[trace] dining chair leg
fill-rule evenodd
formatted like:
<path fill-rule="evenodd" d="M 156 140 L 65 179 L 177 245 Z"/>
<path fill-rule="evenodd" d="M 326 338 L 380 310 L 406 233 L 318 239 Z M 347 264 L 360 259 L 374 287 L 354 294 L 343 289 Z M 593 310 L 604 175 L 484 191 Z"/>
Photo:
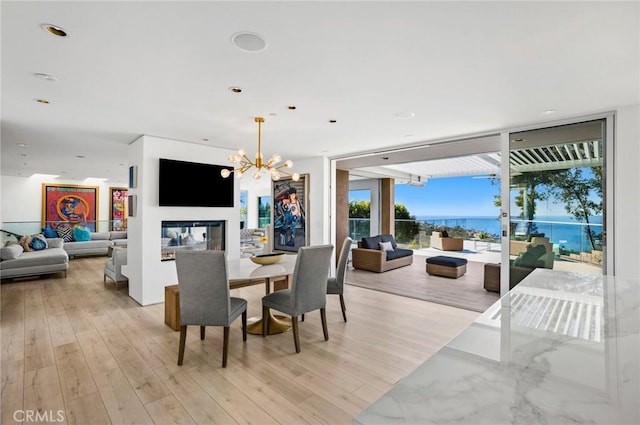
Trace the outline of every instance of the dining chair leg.
<path fill-rule="evenodd" d="M 301 321 L 304 322 L 305 318 L 304 312 L 301 316 Z"/>
<path fill-rule="evenodd" d="M 300 353 L 300 346 L 299 335 L 298 324 L 298 320 L 297 316 L 293 317 L 292 318 L 292 327 L 293 331 L 294 341 L 296 352 L 296 353 Z"/>
<path fill-rule="evenodd" d="M 200 339 L 203 340 L 204 340 L 205 336 L 205 326 L 200 326 Z"/>
<path fill-rule="evenodd" d="M 262 319 L 262 336 L 265 337 L 268 333 L 269 329 L 268 328 L 268 322 L 269 308 L 263 306 Z"/>
<path fill-rule="evenodd" d="M 185 345 L 187 330 L 187 326 L 185 325 L 180 327 L 180 339 L 179 348 L 178 365 L 182 365 L 183 363 L 183 359 L 184 355 Z"/>
<path fill-rule="evenodd" d="M 342 311 L 344 322 L 347 322 L 346 312 L 346 308 L 343 294 L 339 294 L 341 307 Z"/>
<path fill-rule="evenodd" d="M 227 326 L 228 327 L 224 327 L 223 346 L 223 352 L 222 367 L 226 369 L 227 361 L 228 350 L 229 340 L 229 332 L 230 328 Z"/>
<path fill-rule="evenodd" d="M 321 318 L 324 336 L 325 341 L 328 341 L 329 339 L 327 324 L 326 317 L 326 312 L 325 308 L 321 308 L 320 311 Z"/>
<path fill-rule="evenodd" d="M 243 341 L 246 341 L 247 337 L 247 311 L 245 310 L 242 314 L 242 323 L 243 337 Z"/>

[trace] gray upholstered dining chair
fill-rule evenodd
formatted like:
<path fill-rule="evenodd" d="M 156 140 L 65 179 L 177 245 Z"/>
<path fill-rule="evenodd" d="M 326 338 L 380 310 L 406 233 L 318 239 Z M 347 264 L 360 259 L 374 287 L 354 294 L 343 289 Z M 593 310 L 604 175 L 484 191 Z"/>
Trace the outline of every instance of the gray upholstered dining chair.
<path fill-rule="evenodd" d="M 343 242 L 336 270 L 335 277 L 329 277 L 327 284 L 327 294 L 339 294 L 342 313 L 344 321 L 347 322 L 346 312 L 346 308 L 343 295 L 344 289 L 344 283 L 348 258 L 353 241 L 350 237 L 346 237 Z"/>
<path fill-rule="evenodd" d="M 335 277 L 329 277 L 327 281 L 327 294 L 339 295 L 342 313 L 344 321 L 347 322 L 346 313 L 346 308 L 343 295 L 344 289 L 344 282 L 346 271 L 347 261 L 353 241 L 350 237 L 346 237 L 343 242 L 336 268 L 336 273 Z M 303 322 L 305 317 L 303 313 L 302 318 Z"/>
<path fill-rule="evenodd" d="M 298 354 L 300 351 L 300 346 L 298 326 L 298 316 L 311 311 L 319 309 L 320 311 L 323 330 L 325 340 L 329 339 L 325 312 L 327 288 L 327 280 L 333 249 L 332 245 L 315 246 L 303 247 L 299 249 L 293 274 L 291 288 L 273 292 L 263 297 L 262 301 L 263 307 L 263 318 L 269 317 L 269 309 L 274 309 L 291 316 L 295 348 Z M 268 320 L 263 320 L 263 337 L 268 334 Z"/>
<path fill-rule="evenodd" d="M 231 297 L 227 274 L 227 267 L 225 253 L 221 251 L 202 250 L 198 251 L 186 251 L 178 250 L 176 254 L 176 265 L 179 289 L 180 315 L 180 339 L 178 365 L 182 365 L 183 361 L 187 329 L 187 325 L 200 325 L 200 338 L 204 339 L 206 326 L 224 326 L 222 367 L 226 367 L 229 341 L 229 325 L 242 314 L 243 341 L 246 341 L 247 321 L 247 301 L 241 298 Z"/>

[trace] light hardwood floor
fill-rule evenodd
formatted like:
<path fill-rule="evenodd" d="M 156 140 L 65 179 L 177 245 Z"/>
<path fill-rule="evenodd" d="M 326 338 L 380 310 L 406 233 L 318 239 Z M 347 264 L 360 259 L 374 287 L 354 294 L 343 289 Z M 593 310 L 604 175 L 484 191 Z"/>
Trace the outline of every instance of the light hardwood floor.
<path fill-rule="evenodd" d="M 2 386 L 1 403 L 1 424 L 10 424 L 34 411 L 56 423 L 83 424 L 213 424 L 304 424 L 309 423 L 350 424 L 355 416 L 457 334 L 480 314 L 473 312 L 350 286 L 345 289 L 348 323 L 343 323 L 338 296 L 328 296 L 327 315 L 330 340 L 323 339 L 319 313 L 308 314 L 300 327 L 301 353 L 296 355 L 291 332 L 264 337 L 251 335 L 242 343 L 240 319 L 231 328 L 228 368 L 221 368 L 222 328 L 209 327 L 205 341 L 200 341 L 197 327 L 190 327 L 183 366 L 177 366 L 179 335 L 164 324 L 164 304 L 141 307 L 127 295 L 126 287 L 116 291 L 112 283 L 103 286 L 102 275 L 104 256 L 72 260 L 67 278 L 56 275 L 19 281 L 4 281 L 1 287 Z M 249 316 L 259 316 L 263 286 L 253 286 L 232 291 L 232 295 L 249 299 Z"/>

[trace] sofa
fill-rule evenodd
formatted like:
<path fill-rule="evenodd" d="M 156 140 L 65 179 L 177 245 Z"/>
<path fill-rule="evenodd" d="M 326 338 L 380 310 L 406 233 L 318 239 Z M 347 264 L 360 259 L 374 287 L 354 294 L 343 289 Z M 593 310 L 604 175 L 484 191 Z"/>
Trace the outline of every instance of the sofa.
<path fill-rule="evenodd" d="M 542 268 L 553 269 L 555 254 L 552 250 L 547 250 L 548 246 L 543 243 L 535 246 L 532 242 L 527 245 L 524 251 L 520 253 L 516 258 L 510 261 L 510 275 L 509 289 L 512 289 L 526 277 L 537 268 Z M 493 292 L 500 292 L 500 264 L 486 263 L 484 270 L 484 289 Z"/>
<path fill-rule="evenodd" d="M 430 243 L 431 247 L 444 251 L 462 251 L 464 242 L 463 238 L 449 237 L 446 231 L 438 232 L 440 231 L 433 231 L 431 237 L 431 241 Z"/>
<path fill-rule="evenodd" d="M 12 241 L 8 243 L 0 249 L 0 279 L 48 274 L 52 273 L 63 272 L 65 277 L 67 276 L 69 257 L 63 247 L 65 242 L 60 238 L 46 238 L 47 247 L 41 250 L 27 251 L 16 241 Z"/>
<path fill-rule="evenodd" d="M 102 255 L 107 255 L 109 252 L 109 247 L 120 246 L 127 246 L 127 232 L 123 231 L 112 231 L 110 232 L 89 232 L 89 240 L 78 241 L 78 240 L 65 241 L 64 248 L 70 257 L 73 258 L 81 256 Z"/>
<path fill-rule="evenodd" d="M 357 247 L 352 249 L 352 264 L 355 269 L 366 270 L 379 273 L 412 264 L 413 260 L 413 250 L 399 248 L 395 240 L 392 235 L 378 235 L 376 236 L 363 238 L 358 242 Z"/>
<path fill-rule="evenodd" d="M 541 236 L 535 236 L 533 235 L 526 240 L 510 240 L 510 245 L 509 252 L 511 256 L 518 256 L 520 253 L 525 252 L 528 245 L 544 245 L 549 252 L 553 251 L 553 244 L 549 240 L 549 239 L 542 234 Z"/>

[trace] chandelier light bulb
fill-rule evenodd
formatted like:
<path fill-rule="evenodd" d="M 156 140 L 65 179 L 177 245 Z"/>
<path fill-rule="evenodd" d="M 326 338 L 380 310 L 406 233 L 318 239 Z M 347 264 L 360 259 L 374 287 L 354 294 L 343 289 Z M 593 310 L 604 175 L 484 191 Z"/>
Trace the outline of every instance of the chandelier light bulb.
<path fill-rule="evenodd" d="M 292 168 L 293 166 L 293 162 L 291 160 L 287 160 L 284 164 L 284 167 L 287 168 Z"/>
<path fill-rule="evenodd" d="M 240 157 L 245 156 L 246 153 L 244 149 L 240 149 L 239 151 L 238 149 L 238 154 Z"/>
<path fill-rule="evenodd" d="M 280 179 L 280 174 L 278 170 L 274 169 L 273 169 L 269 171 L 271 172 L 270 173 L 272 180 L 276 181 Z"/>
<path fill-rule="evenodd" d="M 281 160 L 281 156 L 278 154 L 273 154 L 271 158 L 272 163 L 275 164 L 279 163 Z"/>
<path fill-rule="evenodd" d="M 244 173 L 240 170 L 236 171 L 235 170 L 235 175 L 238 179 L 242 178 Z"/>
<path fill-rule="evenodd" d="M 226 169 L 222 169 L 221 171 L 221 175 L 224 179 L 225 178 L 229 177 L 231 173 L 230 170 Z"/>
<path fill-rule="evenodd" d="M 261 172 L 258 170 L 256 170 L 253 174 L 253 178 L 257 180 L 259 180 L 261 177 Z"/>
<path fill-rule="evenodd" d="M 299 181 L 300 177 L 299 173 L 293 173 L 292 178 L 293 181 Z"/>

